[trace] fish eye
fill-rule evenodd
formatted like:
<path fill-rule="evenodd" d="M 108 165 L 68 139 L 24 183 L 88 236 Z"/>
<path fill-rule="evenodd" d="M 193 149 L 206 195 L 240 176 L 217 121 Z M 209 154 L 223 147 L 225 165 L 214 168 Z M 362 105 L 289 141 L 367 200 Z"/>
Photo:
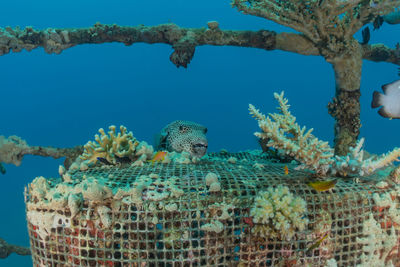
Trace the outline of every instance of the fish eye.
<path fill-rule="evenodd" d="M 205 134 L 206 134 L 208 130 L 206 127 L 203 131 L 204 133 Z"/>

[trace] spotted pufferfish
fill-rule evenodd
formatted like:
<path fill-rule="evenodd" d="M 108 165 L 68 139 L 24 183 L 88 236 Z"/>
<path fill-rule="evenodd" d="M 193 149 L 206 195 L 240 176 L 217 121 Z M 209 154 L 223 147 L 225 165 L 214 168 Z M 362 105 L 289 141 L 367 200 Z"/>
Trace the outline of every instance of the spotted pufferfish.
<path fill-rule="evenodd" d="M 170 123 L 162 129 L 160 133 L 156 135 L 155 140 L 155 146 L 156 150 L 163 150 L 179 152 L 189 152 L 192 156 L 200 158 L 206 154 L 208 146 L 208 142 L 206 136 L 207 128 L 197 123 L 189 121 L 177 120 Z"/>

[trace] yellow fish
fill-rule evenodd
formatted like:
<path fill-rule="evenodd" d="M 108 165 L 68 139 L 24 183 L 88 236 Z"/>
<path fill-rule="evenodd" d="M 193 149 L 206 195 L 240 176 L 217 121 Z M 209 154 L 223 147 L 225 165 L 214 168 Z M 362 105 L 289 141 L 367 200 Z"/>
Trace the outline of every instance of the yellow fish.
<path fill-rule="evenodd" d="M 289 170 L 286 164 L 284 167 L 284 174 L 287 175 L 289 174 Z"/>
<path fill-rule="evenodd" d="M 167 154 L 167 152 L 165 151 L 158 151 L 150 161 L 153 163 L 158 162 L 162 162 L 165 158 Z"/>
<path fill-rule="evenodd" d="M 307 252 L 309 252 L 315 249 L 316 248 L 318 248 L 323 241 L 328 237 L 328 233 L 326 233 L 321 239 L 317 241 L 313 244 L 307 249 Z"/>
<path fill-rule="evenodd" d="M 325 181 L 321 181 L 309 182 L 308 185 L 315 189 L 317 191 L 321 192 L 326 191 L 334 187 L 337 182 L 336 178 L 335 180 Z"/>

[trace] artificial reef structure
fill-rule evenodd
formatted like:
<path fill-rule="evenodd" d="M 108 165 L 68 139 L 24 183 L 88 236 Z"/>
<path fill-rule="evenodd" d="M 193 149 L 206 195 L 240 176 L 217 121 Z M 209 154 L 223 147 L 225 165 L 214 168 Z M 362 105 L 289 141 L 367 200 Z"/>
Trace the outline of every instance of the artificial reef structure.
<path fill-rule="evenodd" d="M 399 158 L 399 148 L 380 156 L 372 156 L 362 150 L 363 139 L 358 140 L 360 121 L 360 85 L 362 60 L 381 61 L 400 65 L 400 45 L 390 48 L 382 44 L 370 44 L 365 40 L 360 44 L 353 35 L 365 25 L 380 18 L 389 23 L 398 23 L 399 0 L 318 0 L 306 1 L 232 0 L 232 6 L 245 14 L 261 17 L 295 29 L 298 33 L 278 33 L 266 30 L 254 31 L 222 30 L 216 21 L 207 22 L 207 28 L 183 28 L 173 24 L 135 27 L 97 24 L 88 28 L 38 30 L 28 26 L 24 29 L 7 27 L 0 29 L 0 55 L 43 47 L 47 53 L 59 53 L 76 45 L 115 42 L 131 45 L 138 42 L 170 44 L 174 50 L 169 59 L 178 67 L 188 67 L 198 45 L 229 45 L 273 50 L 277 49 L 307 55 L 321 56 L 333 66 L 337 91 L 327 110 L 335 119 L 335 142 L 332 148 L 298 125 L 282 93 L 276 95 L 280 112 L 266 116 L 250 105 L 250 112 L 257 120 L 262 131 L 257 134 L 265 147 L 264 151 L 233 153 L 222 151 L 199 158 L 186 151 L 178 152 L 155 151 L 151 146 L 138 140 L 124 127 L 111 127 L 107 134 L 103 129 L 93 142 L 70 149 L 45 147 L 32 147 L 19 137 L 0 138 L 0 172 L 5 173 L 4 163 L 20 164 L 23 156 L 29 154 L 66 158 L 65 166 L 59 168 L 60 177 L 48 178 L 38 177 L 26 187 L 25 195 L 29 236 L 34 266 L 334 266 L 400 266 L 399 255 L 400 196 L 399 185 L 400 169 L 392 164 Z M 20 250 L 2 241 L 0 250 L 5 257 L 14 252 L 28 253 L 26 249 Z M 202 141 L 199 150 L 203 152 L 206 144 Z"/>
<path fill-rule="evenodd" d="M 133 26 L 103 25 L 97 22 L 93 27 L 85 28 L 50 28 L 42 30 L 37 30 L 31 27 L 23 29 L 10 27 L 0 28 L 0 55 L 25 49 L 29 51 L 42 46 L 47 53 L 60 53 L 64 50 L 80 44 L 95 44 L 111 42 L 119 42 L 129 45 L 141 42 L 152 44 L 157 43 L 170 44 L 174 50 L 169 59 L 178 67 L 187 67 L 194 55 L 196 46 L 206 45 L 251 47 L 267 50 L 273 50 L 277 49 L 307 55 L 321 56 L 333 66 L 336 83 L 336 89 L 335 96 L 328 106 L 328 110 L 335 120 L 334 132 L 335 136 L 335 153 L 339 155 L 346 155 L 350 147 L 355 146 L 361 125 L 360 120 L 360 87 L 362 60 L 367 60 L 392 63 L 400 66 L 400 47 L 390 48 L 382 44 L 368 44 L 368 39 L 360 43 L 354 38 L 354 34 L 367 24 L 379 20 L 394 24 L 399 23 L 399 11 L 395 9 L 400 6 L 399 0 L 237 0 L 231 0 L 232 7 L 245 14 L 261 17 L 294 29 L 298 33 L 278 33 L 266 30 L 250 31 L 221 30 L 217 21 L 211 21 L 207 23 L 208 28 L 183 28 L 171 23 L 154 26 Z"/>
<path fill-rule="evenodd" d="M 363 139 L 345 156 L 334 155 L 333 148 L 313 135 L 311 130 L 300 126 L 290 111 L 288 101 L 282 93 L 274 95 L 279 104 L 278 113 L 263 114 L 253 106 L 249 106 L 250 114 L 256 118 L 261 130 L 256 136 L 265 140 L 270 152 L 261 150 L 233 153 L 226 151 L 207 154 L 200 158 L 190 151 L 156 151 L 145 142 L 139 141 L 124 127 L 110 126 L 107 134 L 102 128 L 94 140 L 85 144 L 83 152 L 68 169 L 59 166 L 60 177 L 49 178 L 37 177 L 25 189 L 28 228 L 34 266 L 372 266 L 400 266 L 400 167 L 392 164 L 400 158 L 400 147 L 380 156 L 369 155 L 362 149 Z M 204 137 L 197 128 L 198 133 L 189 132 L 195 145 Z M 191 139 L 178 137 L 177 142 Z"/>

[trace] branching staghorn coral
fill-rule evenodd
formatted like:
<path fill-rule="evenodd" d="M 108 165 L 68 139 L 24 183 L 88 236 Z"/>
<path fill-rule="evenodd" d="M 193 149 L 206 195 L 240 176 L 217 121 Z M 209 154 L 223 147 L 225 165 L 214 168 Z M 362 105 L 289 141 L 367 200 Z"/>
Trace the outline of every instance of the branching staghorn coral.
<path fill-rule="evenodd" d="M 302 128 L 296 121 L 296 117 L 291 114 L 289 110 L 288 100 L 284 96 L 284 91 L 280 94 L 275 93 L 274 95 L 278 102 L 280 107 L 278 109 L 280 113 L 269 114 L 269 118 L 264 115 L 252 105 L 250 103 L 249 108 L 250 114 L 254 116 L 258 121 L 259 126 L 264 132 L 254 133 L 259 138 L 268 140 L 267 146 L 282 150 L 286 154 L 294 158 L 303 164 L 300 167 L 310 169 L 322 174 L 326 173 L 333 160 L 333 149 L 329 146 L 327 142 L 323 142 L 312 135 L 313 128 L 307 131 L 305 127 Z"/>
<path fill-rule="evenodd" d="M 271 114 L 267 117 L 250 104 L 249 107 L 250 114 L 255 117 L 259 125 L 263 132 L 258 132 L 254 134 L 260 138 L 266 140 L 266 145 L 280 150 L 287 155 L 295 158 L 301 164 L 296 168 L 301 169 L 308 169 L 313 171 L 320 175 L 336 175 L 345 177 L 350 176 L 364 176 L 372 174 L 377 170 L 385 167 L 399 159 L 400 155 L 400 148 L 396 148 L 390 152 L 382 155 L 376 159 L 370 158 L 365 159 L 362 147 L 364 142 L 363 138 L 358 141 L 356 146 L 349 148 L 350 152 L 344 156 L 334 156 L 333 150 L 327 143 L 320 140 L 311 134 L 313 129 L 307 130 L 296 123 L 296 118 L 290 113 L 288 101 L 284 96 L 284 91 L 280 94 L 274 93 L 274 97 L 278 100 L 280 113 L 275 113 Z"/>
<path fill-rule="evenodd" d="M 386 154 L 382 155 L 376 159 L 372 157 L 365 159 L 364 154 L 364 150 L 362 150 L 365 138 L 361 138 L 357 143 L 355 147 L 351 147 L 348 155 L 344 156 L 335 156 L 335 159 L 330 167 L 330 173 L 336 175 L 344 176 L 353 175 L 357 175 L 364 176 L 369 175 L 373 173 L 377 170 L 388 166 L 399 159 L 400 155 L 400 148 L 396 148 Z"/>

